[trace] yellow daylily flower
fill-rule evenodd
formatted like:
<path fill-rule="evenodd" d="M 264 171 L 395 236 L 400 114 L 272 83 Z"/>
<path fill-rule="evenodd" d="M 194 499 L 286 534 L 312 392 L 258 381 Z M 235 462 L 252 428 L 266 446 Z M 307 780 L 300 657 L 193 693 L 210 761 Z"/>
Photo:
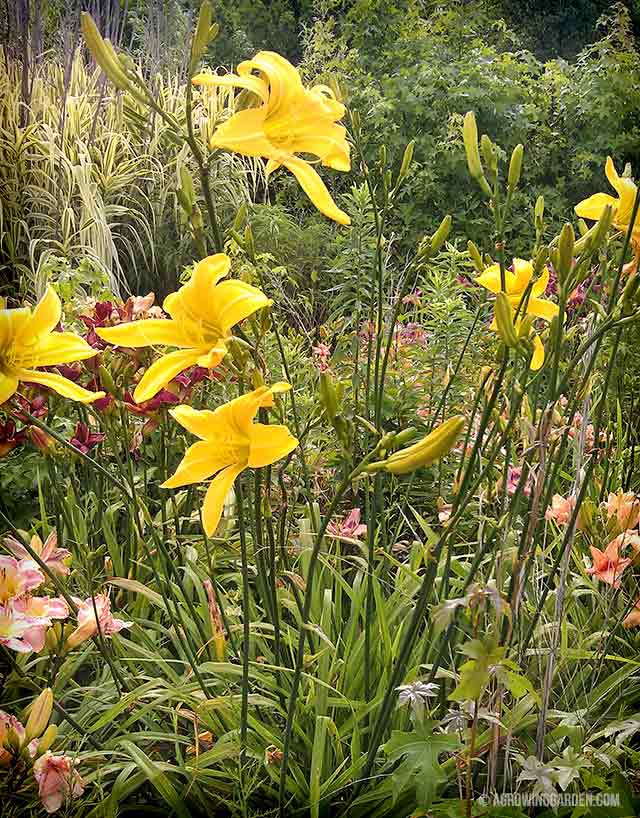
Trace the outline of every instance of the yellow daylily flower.
<path fill-rule="evenodd" d="M 345 106 L 336 99 L 331 89 L 324 85 L 305 88 L 298 72 L 286 59 L 274 52 L 260 51 L 254 58 L 238 64 L 238 74 L 217 75 L 206 73 L 199 74 L 191 80 L 196 86 L 239 87 L 250 91 L 262 102 L 258 106 L 239 111 L 217 128 L 212 138 L 211 147 L 224 149 L 252 157 L 263 157 L 267 159 L 267 174 L 283 165 L 294 174 L 302 188 L 318 210 L 328 217 L 344 225 L 350 224 L 350 217 L 337 207 L 322 180 L 309 162 L 296 155 L 301 153 L 315 155 L 323 166 L 342 171 L 350 171 L 350 152 L 346 137 L 346 129 L 337 123 L 345 114 Z"/>
<path fill-rule="evenodd" d="M 273 406 L 273 395 L 291 389 L 289 383 L 281 382 L 270 387 L 262 386 L 213 410 L 196 410 L 185 404 L 169 410 L 177 422 L 200 439 L 188 448 L 174 475 L 162 483 L 162 488 L 176 488 L 206 480 L 216 473 L 206 493 L 203 508 L 203 524 L 207 536 L 213 535 L 220 520 L 225 499 L 237 476 L 246 468 L 257 468 L 271 464 L 286 456 L 299 444 L 285 425 L 269 425 L 252 422 L 260 407 Z"/>
<path fill-rule="evenodd" d="M 519 334 L 522 327 L 522 320 L 526 315 L 544 319 L 549 322 L 559 313 L 558 305 L 548 300 L 543 298 L 549 279 L 549 272 L 547 266 L 543 270 L 541 275 L 533 284 L 526 304 L 521 304 L 523 296 L 530 282 L 534 272 L 532 263 L 523 259 L 513 258 L 513 270 L 505 269 L 505 292 L 515 314 L 519 307 L 518 319 L 515 324 L 516 333 Z M 489 267 L 474 280 L 492 293 L 501 293 L 501 281 L 500 268 L 497 263 Z M 544 347 L 537 333 L 533 329 L 533 356 L 529 367 L 533 370 L 540 369 L 544 362 Z M 495 315 L 489 329 L 497 332 L 497 326 Z"/>
<path fill-rule="evenodd" d="M 579 217 L 590 220 L 599 220 L 606 206 L 614 207 L 613 224 L 620 230 L 626 233 L 630 224 L 637 188 L 632 179 L 619 176 L 611 158 L 607 157 L 605 171 L 608 180 L 617 193 L 617 198 L 605 193 L 597 193 L 582 201 L 575 206 L 575 212 Z M 632 230 L 632 239 L 636 244 L 640 244 L 640 219 L 637 215 Z"/>
<path fill-rule="evenodd" d="M 71 332 L 53 332 L 61 319 L 62 308 L 60 300 L 54 289 L 49 285 L 44 296 L 33 309 L 27 307 L 8 309 L 4 299 L 0 298 L 0 405 L 14 395 L 20 382 L 33 383 L 48 387 L 64 397 L 84 403 L 89 403 L 104 396 L 104 392 L 93 392 L 83 388 L 57 373 L 39 371 L 39 367 L 57 366 L 91 358 L 98 353 L 85 340 Z"/>
<path fill-rule="evenodd" d="M 149 400 L 181 372 L 193 365 L 211 368 L 219 364 L 227 351 L 226 343 L 231 337 L 231 328 L 258 310 L 273 303 L 259 289 L 239 280 L 219 281 L 229 273 L 231 259 L 225 254 L 221 253 L 207 257 L 196 265 L 188 282 L 165 298 L 163 307 L 171 319 L 147 319 L 120 324 L 113 327 L 96 329 L 97 334 L 109 343 L 125 347 L 168 346 L 177 347 L 176 351 L 165 354 L 149 367 L 135 389 L 134 398 L 137 404 Z"/>

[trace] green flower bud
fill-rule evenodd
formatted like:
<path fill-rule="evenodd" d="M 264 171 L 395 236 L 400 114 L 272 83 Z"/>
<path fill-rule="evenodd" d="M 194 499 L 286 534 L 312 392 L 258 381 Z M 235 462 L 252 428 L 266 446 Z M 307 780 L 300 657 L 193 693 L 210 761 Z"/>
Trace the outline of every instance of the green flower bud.
<path fill-rule="evenodd" d="M 448 213 L 443 219 L 437 230 L 433 235 L 431 239 L 431 253 L 434 254 L 439 251 L 446 240 L 450 232 L 452 223 L 452 217 Z"/>
<path fill-rule="evenodd" d="M 524 149 L 522 144 L 518 144 L 513 150 L 510 162 L 508 174 L 508 186 L 513 191 L 516 187 L 520 178 L 522 166 Z"/>

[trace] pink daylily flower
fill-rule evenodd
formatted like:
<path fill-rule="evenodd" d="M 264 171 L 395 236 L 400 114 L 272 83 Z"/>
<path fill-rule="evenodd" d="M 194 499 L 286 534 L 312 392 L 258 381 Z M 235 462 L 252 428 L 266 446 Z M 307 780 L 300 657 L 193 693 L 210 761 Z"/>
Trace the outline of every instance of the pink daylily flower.
<path fill-rule="evenodd" d="M 49 570 L 58 575 L 65 576 L 69 574 L 69 569 L 67 564 L 71 558 L 71 554 L 68 550 L 57 547 L 57 534 L 54 528 L 43 543 L 39 536 L 34 535 L 30 543 L 31 549 L 38 554 Z M 25 547 L 10 535 L 4 539 L 4 544 L 18 560 L 31 560 Z"/>
<path fill-rule="evenodd" d="M 367 533 L 367 526 L 360 523 L 361 516 L 361 512 L 359 508 L 353 508 L 343 520 L 337 523 L 331 521 L 327 528 L 327 533 L 333 536 L 347 539 L 356 540 Z"/>
<path fill-rule="evenodd" d="M 18 560 L 13 557 L 0 555 L 0 604 L 4 604 L 14 598 L 25 594 L 43 584 L 45 579 L 36 562 L 29 559 Z"/>
<path fill-rule="evenodd" d="M 0 768 L 6 768 L 11 763 L 13 756 L 5 747 L 9 730 L 12 730 L 18 738 L 21 745 L 24 741 L 25 737 L 25 729 L 21 722 L 16 717 L 1 710 L 0 711 Z"/>
<path fill-rule="evenodd" d="M 18 611 L 10 604 L 4 605 L 0 604 L 0 644 L 16 652 L 23 653 L 28 653 L 34 650 L 29 638 L 34 628 L 46 627 L 51 625 L 51 620 L 47 618 L 39 618 L 26 615 Z"/>
<path fill-rule="evenodd" d="M 125 628 L 131 627 L 133 622 L 121 620 L 113 617 L 111 613 L 110 599 L 106 594 L 102 593 L 89 598 L 84 601 L 78 598 L 73 598 L 78 608 L 77 617 L 78 625 L 68 638 L 66 645 L 69 650 L 74 648 L 94 636 L 98 634 L 98 625 L 103 637 L 109 637 Z"/>
<path fill-rule="evenodd" d="M 66 619 L 69 615 L 69 608 L 65 600 L 61 597 L 56 598 L 27 596 L 14 600 L 13 607 L 16 612 L 28 618 L 39 620 L 42 624 L 33 625 L 25 631 L 22 638 L 25 643 L 29 645 L 34 652 L 39 653 L 45 646 L 46 633 L 52 619 Z"/>
<path fill-rule="evenodd" d="M 75 768 L 76 764 L 75 760 L 68 756 L 55 756 L 48 750 L 34 764 L 34 773 L 43 807 L 49 814 L 57 811 L 66 801 L 82 795 L 84 791 L 84 782 Z"/>

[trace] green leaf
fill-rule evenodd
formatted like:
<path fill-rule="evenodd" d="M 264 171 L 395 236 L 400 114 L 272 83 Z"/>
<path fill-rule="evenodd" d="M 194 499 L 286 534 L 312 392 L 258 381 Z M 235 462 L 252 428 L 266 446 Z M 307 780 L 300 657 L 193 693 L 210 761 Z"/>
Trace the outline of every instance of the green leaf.
<path fill-rule="evenodd" d="M 391 738 L 383 747 L 391 764 L 402 759 L 402 763 L 392 772 L 392 786 L 394 803 L 407 788 L 415 788 L 417 807 L 425 810 L 429 809 L 435 795 L 437 785 L 447 780 L 439 762 L 439 756 L 445 752 L 451 752 L 459 746 L 459 741 L 455 736 L 433 733 L 435 722 L 427 721 L 413 732 L 393 731 Z"/>

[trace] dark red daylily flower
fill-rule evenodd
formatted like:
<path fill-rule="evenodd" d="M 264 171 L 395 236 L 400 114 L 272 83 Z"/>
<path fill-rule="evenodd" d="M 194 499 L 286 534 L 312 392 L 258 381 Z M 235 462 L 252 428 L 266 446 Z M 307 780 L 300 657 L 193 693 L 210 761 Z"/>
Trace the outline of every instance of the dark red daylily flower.
<path fill-rule="evenodd" d="M 84 454 L 88 454 L 93 448 L 104 440 L 106 434 L 99 432 L 91 432 L 89 428 L 85 423 L 79 422 L 75 428 L 73 436 L 70 441 L 71 445 Z"/>
<path fill-rule="evenodd" d="M 17 431 L 15 422 L 10 419 L 4 423 L 0 422 L 0 458 L 7 456 L 13 449 L 25 442 L 26 438 L 26 434 L 25 430 L 21 430 Z"/>
<path fill-rule="evenodd" d="M 162 389 L 152 398 L 146 401 L 139 403 L 135 402 L 132 395 L 129 391 L 125 392 L 124 397 L 124 404 L 128 411 L 140 416 L 149 416 L 160 410 L 164 406 L 170 406 L 178 404 L 181 400 L 178 396 L 166 389 Z"/>
<path fill-rule="evenodd" d="M 29 419 L 27 413 L 34 417 L 39 418 L 45 417 L 48 413 L 47 395 L 42 394 L 30 399 L 17 393 L 14 397 L 15 401 L 20 405 L 22 411 L 18 410 L 14 411 L 15 417 L 24 423 L 28 423 Z"/>

